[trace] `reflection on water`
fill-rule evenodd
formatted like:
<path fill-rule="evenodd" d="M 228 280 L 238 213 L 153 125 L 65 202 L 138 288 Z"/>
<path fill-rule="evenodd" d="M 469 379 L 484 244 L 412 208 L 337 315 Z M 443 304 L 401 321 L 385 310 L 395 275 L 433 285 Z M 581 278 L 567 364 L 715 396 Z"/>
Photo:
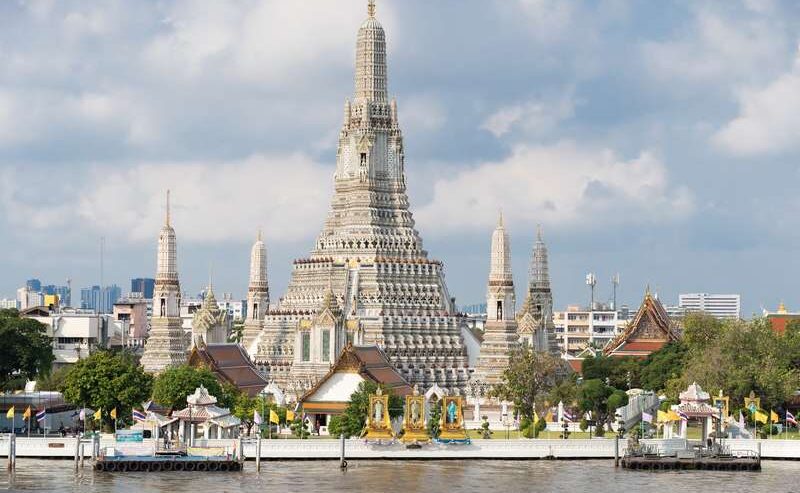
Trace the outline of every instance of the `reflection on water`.
<path fill-rule="evenodd" d="M 494 490 L 498 493 L 525 491 L 557 492 L 612 491 L 634 492 L 644 488 L 661 493 L 683 492 L 689 489 L 706 492 L 759 491 L 782 492 L 794 490 L 797 486 L 797 475 L 800 471 L 800 462 L 765 461 L 761 473 L 693 472 L 670 472 L 648 473 L 614 469 L 612 461 L 351 461 L 348 471 L 340 472 L 336 461 L 278 462 L 263 462 L 261 474 L 256 474 L 254 462 L 248 462 L 242 473 L 199 473 L 195 472 L 147 473 L 96 473 L 88 466 L 75 474 L 71 460 L 40 460 L 19 458 L 15 475 L 0 472 L 0 488 L 17 490 L 131 493 L 159 492 L 180 493 L 282 491 L 306 491 L 317 493 L 348 491 L 359 492 L 465 492 Z"/>

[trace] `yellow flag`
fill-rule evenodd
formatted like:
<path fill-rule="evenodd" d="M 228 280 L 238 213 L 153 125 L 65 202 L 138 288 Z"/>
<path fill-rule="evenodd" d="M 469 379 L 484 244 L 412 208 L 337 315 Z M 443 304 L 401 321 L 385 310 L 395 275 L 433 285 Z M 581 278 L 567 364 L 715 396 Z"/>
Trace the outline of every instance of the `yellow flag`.
<path fill-rule="evenodd" d="M 117 409 L 115 408 L 113 408 L 109 414 L 112 419 L 116 419 L 117 417 Z"/>
<path fill-rule="evenodd" d="M 277 413 L 272 409 L 270 409 L 270 417 L 269 419 L 271 423 L 278 424 L 279 422 L 279 417 Z"/>
<path fill-rule="evenodd" d="M 94 420 L 100 420 L 102 415 L 101 414 L 101 409 L 103 408 L 99 408 L 94 414 L 93 416 Z"/>
<path fill-rule="evenodd" d="M 679 415 L 673 410 L 670 410 L 668 413 L 668 417 L 669 417 L 668 421 L 681 421 L 681 419 Z"/>
<path fill-rule="evenodd" d="M 768 419 L 767 414 L 763 413 L 760 411 L 756 411 L 754 414 L 754 419 L 756 422 L 760 422 L 766 424 Z"/>
<path fill-rule="evenodd" d="M 780 422 L 779 421 L 780 419 L 778 415 L 774 411 L 770 411 L 770 421 L 774 423 Z"/>
<path fill-rule="evenodd" d="M 657 413 L 657 421 L 662 423 L 671 421 L 670 420 L 669 413 L 664 411 L 658 410 Z"/>
<path fill-rule="evenodd" d="M 538 414 L 534 411 L 533 416 L 533 421 L 534 425 L 538 423 L 539 419 L 539 418 Z"/>
<path fill-rule="evenodd" d="M 551 411 L 548 411 L 544 418 L 545 420 L 545 422 L 549 423 L 553 422 L 553 415 Z"/>
<path fill-rule="evenodd" d="M 295 417 L 295 415 L 293 411 L 287 409 L 286 414 L 286 420 L 289 421 L 294 421 Z"/>
<path fill-rule="evenodd" d="M 30 419 L 31 417 L 31 408 L 32 407 L 28 406 L 23 414 L 23 418 L 26 419 Z"/>
<path fill-rule="evenodd" d="M 8 420 L 9 419 L 13 419 L 15 413 L 15 409 L 14 406 L 11 406 L 7 412 L 6 416 Z"/>

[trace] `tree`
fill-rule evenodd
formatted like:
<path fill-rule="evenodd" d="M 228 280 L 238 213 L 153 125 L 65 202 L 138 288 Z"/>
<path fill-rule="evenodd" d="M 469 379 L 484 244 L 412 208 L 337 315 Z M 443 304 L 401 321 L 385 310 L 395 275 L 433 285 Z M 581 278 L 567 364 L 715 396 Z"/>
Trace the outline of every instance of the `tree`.
<path fill-rule="evenodd" d="M 721 337 L 726 327 L 722 321 L 707 313 L 703 312 L 690 312 L 684 317 L 683 324 L 683 341 L 689 349 L 693 350 L 697 349 L 700 350 L 710 346 Z"/>
<path fill-rule="evenodd" d="M 584 379 L 599 379 L 616 388 L 627 389 L 639 387 L 641 366 L 639 360 L 628 357 L 609 357 L 599 353 L 592 357 L 584 359 L 582 363 L 582 374 Z"/>
<path fill-rule="evenodd" d="M 365 380 L 359 383 L 357 390 L 351 395 L 350 400 L 338 424 L 337 433 L 344 433 L 346 437 L 360 436 L 364 430 L 369 410 L 369 396 L 376 393 L 378 386 L 375 382 Z M 403 402 L 401 397 L 394 394 L 389 390 L 381 387 L 383 393 L 389 395 L 389 408 L 388 410 L 390 418 L 395 418 L 403 415 Z"/>
<path fill-rule="evenodd" d="M 604 424 L 608 421 L 609 413 L 609 398 L 617 389 L 610 386 L 600 379 L 586 380 L 581 384 L 579 394 L 579 405 L 582 412 L 591 411 L 592 417 L 596 423 L 596 432 L 597 436 L 603 436 L 604 428 Z"/>
<path fill-rule="evenodd" d="M 547 353 L 535 351 L 531 347 L 524 345 L 514 350 L 510 355 L 508 368 L 504 371 L 501 382 L 492 389 L 492 394 L 501 399 L 513 402 L 516 410 L 524 417 L 531 419 L 535 410 L 536 403 L 542 401 L 557 382 L 558 371 L 562 364 L 560 359 Z"/>
<path fill-rule="evenodd" d="M 8 385 L 11 379 L 17 380 L 15 387 L 21 387 L 26 379 L 33 379 L 40 375 L 45 375 L 49 373 L 54 358 L 53 353 L 52 338 L 47 335 L 47 326 L 33 319 L 20 317 L 19 312 L 15 309 L 1 309 L 0 314 L 0 338 L 3 342 L 0 346 L 0 384 L 4 387 Z"/>
<path fill-rule="evenodd" d="M 108 413 L 116 407 L 118 419 L 122 422 L 131 423 L 131 409 L 139 406 L 150 397 L 152 388 L 152 376 L 146 373 L 138 364 L 133 354 L 126 352 L 119 352 L 107 350 L 99 350 L 71 366 L 65 378 L 61 389 L 66 401 L 79 405 L 102 410 L 102 423 L 111 424 Z"/>
<path fill-rule="evenodd" d="M 680 342 L 673 342 L 664 346 L 660 350 L 650 354 L 641 364 L 640 380 L 642 388 L 647 390 L 660 391 L 664 390 L 669 379 L 675 378 L 681 375 L 686 360 L 687 346 Z"/>
<path fill-rule="evenodd" d="M 207 389 L 209 394 L 216 397 L 221 406 L 231 406 L 230 402 L 220 402 L 229 400 L 223 391 L 222 387 L 214 374 L 205 367 L 195 368 L 188 365 L 182 365 L 168 368 L 156 378 L 153 387 L 153 399 L 162 406 L 172 409 L 179 409 L 185 407 L 187 396 L 193 394 L 198 387 L 203 386 Z"/>

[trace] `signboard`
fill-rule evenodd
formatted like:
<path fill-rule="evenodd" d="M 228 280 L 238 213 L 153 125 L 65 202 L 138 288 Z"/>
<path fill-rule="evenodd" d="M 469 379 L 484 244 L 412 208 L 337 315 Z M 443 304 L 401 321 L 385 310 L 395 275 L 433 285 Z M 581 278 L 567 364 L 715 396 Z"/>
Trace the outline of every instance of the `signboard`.
<path fill-rule="evenodd" d="M 115 435 L 115 440 L 118 442 L 143 442 L 143 430 L 118 430 Z"/>

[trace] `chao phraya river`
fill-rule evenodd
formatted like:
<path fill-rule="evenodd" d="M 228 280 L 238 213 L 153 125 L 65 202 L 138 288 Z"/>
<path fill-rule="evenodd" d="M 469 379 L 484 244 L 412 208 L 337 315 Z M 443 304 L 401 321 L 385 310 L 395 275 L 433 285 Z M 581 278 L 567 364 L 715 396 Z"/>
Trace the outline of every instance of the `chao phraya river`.
<path fill-rule="evenodd" d="M 693 491 L 704 492 L 778 492 L 800 491 L 800 462 L 764 461 L 762 472 L 665 472 L 649 473 L 616 469 L 611 461 L 351 461 L 347 472 L 339 472 L 337 461 L 263 462 L 261 474 L 256 474 L 254 461 L 248 462 L 241 473 L 162 472 L 158 473 L 95 473 L 88 465 L 75 475 L 72 462 L 67 460 L 37 460 L 20 458 L 13 478 L 3 471 L 0 481 L 0 489 L 65 492 L 141 493 L 152 492 L 182 493 L 231 492 L 274 492 L 301 491 L 313 493 L 338 492 L 401 493 L 434 492 L 467 492 L 490 491 L 500 493 L 533 491 L 565 493 L 619 491 L 626 492 L 649 491 L 661 493 Z"/>

